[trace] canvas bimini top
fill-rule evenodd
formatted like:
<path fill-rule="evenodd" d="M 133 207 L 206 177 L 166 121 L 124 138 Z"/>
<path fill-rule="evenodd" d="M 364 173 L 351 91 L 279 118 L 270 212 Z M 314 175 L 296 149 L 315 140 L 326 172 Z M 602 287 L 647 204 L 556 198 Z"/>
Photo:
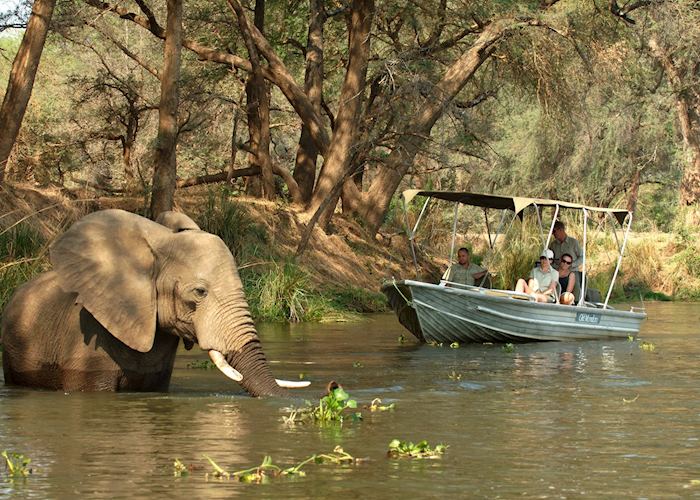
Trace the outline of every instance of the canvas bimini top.
<path fill-rule="evenodd" d="M 588 206 L 575 203 L 549 199 L 520 197 L 452 191 L 427 191 L 412 189 L 403 191 L 402 196 L 407 204 L 418 195 L 477 207 L 510 210 L 519 216 L 526 207 L 556 207 L 607 213 L 613 215 L 621 226 L 630 212 L 625 209 L 620 209 Z"/>

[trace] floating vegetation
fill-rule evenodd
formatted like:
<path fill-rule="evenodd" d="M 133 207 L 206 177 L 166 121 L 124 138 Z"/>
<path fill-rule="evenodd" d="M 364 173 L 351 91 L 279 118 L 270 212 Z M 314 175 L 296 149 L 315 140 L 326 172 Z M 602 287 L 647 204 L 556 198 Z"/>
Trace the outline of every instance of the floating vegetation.
<path fill-rule="evenodd" d="M 311 406 L 311 403 L 307 401 L 307 407 L 298 409 L 293 409 L 289 416 L 283 416 L 284 423 L 291 425 L 298 422 L 303 422 L 312 421 L 324 423 L 331 422 L 343 422 L 347 409 L 353 409 L 357 408 L 357 402 L 349 398 L 349 396 L 342 387 L 336 387 L 325 396 L 320 399 L 318 406 Z M 352 413 L 352 418 L 359 421 L 362 417 L 360 412 Z"/>
<path fill-rule="evenodd" d="M 435 347 L 442 347 L 444 343 L 435 341 L 431 341 L 427 343 L 429 344 L 428 345 Z"/>
<path fill-rule="evenodd" d="M 623 403 L 627 404 L 631 403 L 636 402 L 639 397 L 639 394 L 638 394 L 632 399 L 630 399 L 622 398 Z"/>
<path fill-rule="evenodd" d="M 628 338 L 628 342 L 633 342 L 635 340 L 634 336 L 630 335 L 628 335 L 627 340 Z"/>
<path fill-rule="evenodd" d="M 453 370 L 448 376 L 449 379 L 455 381 L 460 381 L 462 378 L 462 374 L 460 373 L 458 373 Z"/>
<path fill-rule="evenodd" d="M 436 445 L 434 449 L 431 449 L 427 441 L 423 440 L 416 444 L 395 439 L 389 443 L 389 449 L 386 455 L 391 458 L 404 458 L 427 459 L 433 459 L 440 458 L 445 452 L 448 446 L 443 444 Z"/>
<path fill-rule="evenodd" d="M 400 334 L 398 338 L 398 343 L 402 344 L 405 343 L 406 339 L 404 335 L 402 334 Z"/>
<path fill-rule="evenodd" d="M 176 458 L 174 461 L 173 465 L 174 477 L 181 477 L 186 476 L 189 474 L 189 470 L 180 460 Z"/>
<path fill-rule="evenodd" d="M 10 478 L 19 478 L 26 477 L 32 474 L 32 470 L 29 466 L 31 460 L 23 455 L 13 452 L 9 452 L 4 449 L 0 455 L 6 460 L 6 469 Z"/>
<path fill-rule="evenodd" d="M 642 341 L 640 344 L 640 349 L 645 350 L 643 351 L 651 352 L 655 350 L 655 346 L 654 344 L 650 342 Z"/>
<path fill-rule="evenodd" d="M 511 343 L 507 343 L 502 346 L 502 350 L 507 353 L 511 353 L 515 351 L 516 349 L 515 345 Z"/>
<path fill-rule="evenodd" d="M 215 368 L 215 365 L 209 360 L 197 360 L 190 362 L 186 365 L 188 369 L 211 369 Z"/>
<path fill-rule="evenodd" d="M 209 462 L 214 471 L 205 474 L 206 478 L 212 477 L 218 479 L 234 479 L 242 482 L 258 484 L 265 484 L 272 478 L 283 476 L 292 476 L 303 477 L 307 474 L 300 469 L 310 463 L 321 464 L 325 463 L 340 464 L 353 464 L 360 461 L 342 449 L 340 446 L 336 446 L 332 452 L 312 455 L 293 467 L 283 468 L 273 463 L 271 456 L 266 455 L 260 465 L 246 469 L 234 472 L 229 472 L 218 464 L 207 455 L 203 455 Z M 186 472 L 187 467 L 184 467 L 177 459 L 174 464 L 180 463 Z"/>
<path fill-rule="evenodd" d="M 373 399 L 371 403 L 370 402 L 369 410 L 373 412 L 378 411 L 383 411 L 394 410 L 395 408 L 395 403 L 392 403 L 388 405 L 381 405 L 382 401 L 378 398 L 374 398 L 376 399 Z"/>
<path fill-rule="evenodd" d="M 459 342 L 453 342 L 450 344 L 450 348 L 455 349 L 459 348 L 460 346 Z"/>
<path fill-rule="evenodd" d="M 684 490 L 685 489 L 693 487 L 697 487 L 700 486 L 700 479 L 691 479 L 688 484 L 683 485 Z"/>
<path fill-rule="evenodd" d="M 354 361 L 352 366 L 355 368 L 362 368 L 364 366 L 362 362 L 356 361 L 355 363 Z"/>

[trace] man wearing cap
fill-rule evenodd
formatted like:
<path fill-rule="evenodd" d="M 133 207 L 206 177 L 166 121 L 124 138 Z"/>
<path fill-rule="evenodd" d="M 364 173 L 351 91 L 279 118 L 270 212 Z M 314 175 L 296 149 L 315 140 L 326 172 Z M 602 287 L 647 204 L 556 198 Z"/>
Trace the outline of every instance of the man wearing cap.
<path fill-rule="evenodd" d="M 556 302 L 556 287 L 559 278 L 559 274 L 551 265 L 554 255 L 551 249 L 547 249 L 540 255 L 540 266 L 533 268 L 530 273 L 528 282 L 521 278 L 516 284 L 515 291 L 529 294 L 534 297 L 537 302 L 547 302 L 551 303 Z"/>
<path fill-rule="evenodd" d="M 554 265 L 558 270 L 560 258 L 563 254 L 567 253 L 573 257 L 573 263 L 571 266 L 571 271 L 578 272 L 582 262 L 582 252 L 579 242 L 574 238 L 567 235 L 564 222 L 557 220 L 553 227 L 553 239 L 549 245 L 549 249 L 553 251 L 554 257 Z"/>

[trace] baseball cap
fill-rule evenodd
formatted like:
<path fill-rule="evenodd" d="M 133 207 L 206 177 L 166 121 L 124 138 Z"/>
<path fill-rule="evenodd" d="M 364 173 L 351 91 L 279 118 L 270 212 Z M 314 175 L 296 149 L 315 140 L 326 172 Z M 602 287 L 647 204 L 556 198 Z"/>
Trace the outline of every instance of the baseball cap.
<path fill-rule="evenodd" d="M 541 253 L 540 257 L 545 257 L 548 259 L 552 259 L 554 258 L 554 254 L 552 250 L 551 249 L 547 249 Z"/>

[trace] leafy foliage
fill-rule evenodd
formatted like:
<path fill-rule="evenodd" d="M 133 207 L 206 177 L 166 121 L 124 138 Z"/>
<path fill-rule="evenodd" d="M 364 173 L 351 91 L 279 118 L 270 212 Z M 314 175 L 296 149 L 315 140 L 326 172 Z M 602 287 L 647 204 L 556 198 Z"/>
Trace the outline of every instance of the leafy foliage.
<path fill-rule="evenodd" d="M 8 452 L 7 450 L 3 450 L 0 454 L 5 460 L 7 473 L 12 478 L 17 478 L 26 477 L 32 474 L 32 470 L 29 466 L 31 460 L 23 455 L 13 452 Z"/>
<path fill-rule="evenodd" d="M 391 458 L 396 458 L 431 459 L 441 458 L 448 446 L 443 444 L 439 444 L 432 448 L 429 446 L 428 442 L 424 440 L 416 443 L 394 439 L 389 444 L 389 448 L 387 455 Z"/>
<path fill-rule="evenodd" d="M 214 470 L 210 473 L 206 473 L 206 477 L 210 476 L 219 479 L 234 479 L 241 482 L 257 484 L 267 484 L 272 478 L 281 477 L 304 477 L 307 473 L 301 469 L 310 463 L 321 464 L 325 463 L 340 464 L 351 464 L 356 462 L 355 458 L 337 445 L 332 452 L 312 455 L 294 466 L 283 468 L 273 463 L 271 456 L 266 455 L 260 465 L 230 473 L 205 454 L 204 456 Z M 179 477 L 187 468 L 177 459 L 174 464 L 175 475 Z"/>
<path fill-rule="evenodd" d="M 313 421 L 321 424 L 335 422 L 342 423 L 346 417 L 347 410 L 357 408 L 357 402 L 349 397 L 342 387 L 336 387 L 330 391 L 327 395 L 320 398 L 318 405 L 314 407 L 307 400 L 307 407 L 292 410 L 291 414 L 282 418 L 286 423 L 291 424 L 298 422 L 306 422 Z M 357 412 L 351 415 L 353 419 L 357 420 L 362 418 L 361 413 Z"/>

